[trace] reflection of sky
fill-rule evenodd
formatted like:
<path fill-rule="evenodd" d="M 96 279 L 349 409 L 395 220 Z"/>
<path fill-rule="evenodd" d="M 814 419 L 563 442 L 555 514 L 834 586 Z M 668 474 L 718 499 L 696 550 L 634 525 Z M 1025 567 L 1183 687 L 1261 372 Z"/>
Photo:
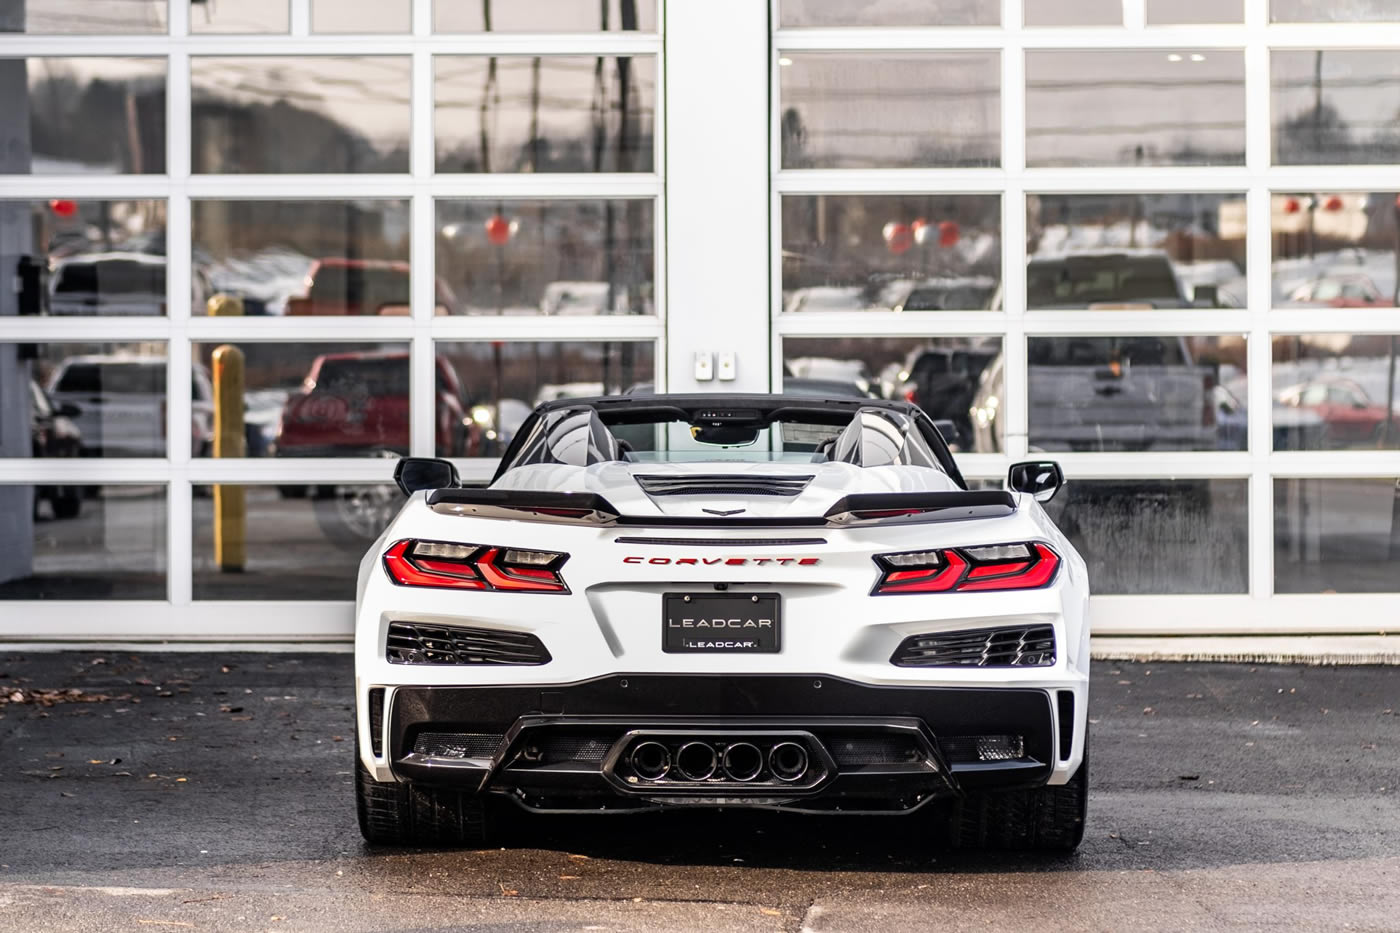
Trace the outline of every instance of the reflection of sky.
<path fill-rule="evenodd" d="M 410 107 L 411 61 L 407 56 L 317 57 L 195 57 L 191 59 L 192 86 L 197 100 L 202 92 L 237 101 L 273 104 L 282 99 L 295 106 L 325 114 L 385 148 L 407 144 L 411 119 Z"/>
<path fill-rule="evenodd" d="M 1242 51 L 1231 50 L 1032 51 L 1026 53 L 1027 99 L 1027 163 L 1033 165 L 1134 164 L 1136 148 L 1142 147 L 1144 165 L 1169 161 L 1168 154 L 1186 146 L 1212 154 L 1211 162 L 1242 161 L 1244 146 L 1244 68 Z"/>
<path fill-rule="evenodd" d="M 780 0 L 780 24 L 785 27 L 794 26 L 832 27 L 839 26 L 924 26 L 997 25 L 1000 20 L 1000 0 L 943 0 L 933 3 L 928 0 Z"/>
<path fill-rule="evenodd" d="M 19 7 L 23 5 L 25 12 L 24 31 L 33 34 L 105 34 L 160 33 L 166 31 L 166 3 L 162 0 L 0 0 L 0 31 L 17 30 L 16 18 Z"/>
<path fill-rule="evenodd" d="M 1359 141 L 1366 140 L 1379 130 L 1394 128 L 1400 116 L 1400 59 L 1395 50 L 1273 50 L 1271 56 L 1273 121 L 1275 125 L 1312 110 L 1319 85 L 1314 69 L 1321 64 L 1320 83 L 1324 104 L 1337 110 Z"/>

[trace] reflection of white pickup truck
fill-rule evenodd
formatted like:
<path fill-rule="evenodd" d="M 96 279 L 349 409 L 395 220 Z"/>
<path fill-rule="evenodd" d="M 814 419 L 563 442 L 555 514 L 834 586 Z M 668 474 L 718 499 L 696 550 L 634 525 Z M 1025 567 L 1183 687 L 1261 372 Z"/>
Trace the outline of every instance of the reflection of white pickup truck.
<path fill-rule="evenodd" d="M 1184 338 L 1177 336 L 1070 336 L 1029 340 L 1029 445 L 1042 450 L 1130 450 L 1215 449 L 1217 426 L 1212 391 L 1215 385 L 1215 368 L 1195 363 Z"/>
<path fill-rule="evenodd" d="M 50 274 L 49 314 L 60 316 L 93 315 L 127 315 L 160 316 L 165 314 L 166 294 L 166 259 L 162 256 L 137 253 L 110 252 L 76 255 L 55 261 Z"/>
<path fill-rule="evenodd" d="M 63 360 L 49 382 L 49 394 L 57 404 L 72 403 L 80 410 L 72 419 L 82 434 L 83 456 L 120 457 L 166 457 L 166 360 L 162 357 L 114 355 L 73 356 Z M 195 457 L 206 453 L 212 438 L 213 393 L 207 372 L 200 366 L 194 366 L 191 378 L 192 405 L 191 452 Z"/>

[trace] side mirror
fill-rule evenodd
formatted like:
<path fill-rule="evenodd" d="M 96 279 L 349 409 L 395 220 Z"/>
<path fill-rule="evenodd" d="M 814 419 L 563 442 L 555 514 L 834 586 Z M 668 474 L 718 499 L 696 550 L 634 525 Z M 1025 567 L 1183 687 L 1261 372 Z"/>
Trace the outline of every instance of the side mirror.
<path fill-rule="evenodd" d="M 459 487 L 460 480 L 455 466 L 447 460 L 432 458 L 404 457 L 399 460 L 394 472 L 394 480 L 407 497 L 417 491 Z"/>
<path fill-rule="evenodd" d="M 1065 477 L 1059 464 L 1054 461 L 1027 461 L 1014 464 L 1009 469 L 1007 485 L 1010 490 L 1030 494 L 1039 502 L 1049 502 L 1065 483 Z"/>
<path fill-rule="evenodd" d="M 1219 291 L 1218 286 L 1211 284 L 1196 285 L 1193 291 L 1193 306 L 1199 308 L 1219 308 Z"/>
<path fill-rule="evenodd" d="M 947 419 L 937 419 L 933 421 L 935 427 L 945 442 L 950 446 L 961 443 L 961 433 L 954 421 Z"/>

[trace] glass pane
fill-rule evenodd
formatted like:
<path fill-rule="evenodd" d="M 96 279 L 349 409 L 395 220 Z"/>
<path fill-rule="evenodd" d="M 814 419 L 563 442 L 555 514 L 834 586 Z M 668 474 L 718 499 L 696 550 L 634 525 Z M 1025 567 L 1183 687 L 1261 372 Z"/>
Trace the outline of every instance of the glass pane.
<path fill-rule="evenodd" d="M 0 148 L 0 174 L 160 174 L 165 172 L 166 109 L 166 60 L 150 58 L 45 57 L 41 58 L 0 58 L 0 96 L 10 114 L 29 112 L 28 127 L 10 125 L 14 120 L 6 118 L 6 141 Z"/>
<path fill-rule="evenodd" d="M 196 280 L 207 294 L 225 294 L 242 298 L 244 315 L 408 315 L 410 298 L 409 207 L 404 200 L 316 201 L 299 200 L 233 201 L 192 201 L 193 252 Z M 448 309 L 456 307 L 452 295 L 440 286 L 438 300 Z"/>
<path fill-rule="evenodd" d="M 1270 19 L 1275 22 L 1374 22 L 1379 21 L 1400 22 L 1400 3 L 1395 0 L 1270 0 Z"/>
<path fill-rule="evenodd" d="M 55 199 L 47 201 L 0 201 L 0 231 L 14 231 L 14 235 L 0 232 L 0 269 L 17 270 L 23 256 L 32 257 L 41 267 L 33 298 L 39 313 L 57 316 L 121 315 L 158 316 L 166 314 L 166 282 L 165 245 L 166 201 L 124 201 Z M 198 293 L 193 300 L 203 301 Z"/>
<path fill-rule="evenodd" d="M 434 32 L 547 32 L 551 33 L 632 30 L 647 32 L 656 32 L 656 0 L 607 0 L 583 3 L 578 0 L 510 0 L 506 3 L 491 4 L 458 0 L 434 0 Z"/>
<path fill-rule="evenodd" d="M 108 600 L 113 599 L 166 600 L 166 488 L 161 485 L 0 485 L 0 519 L 9 530 L 5 548 L 0 549 L 0 599 Z"/>
<path fill-rule="evenodd" d="M 1400 197 L 1394 192 L 1343 192 L 1339 193 L 1274 193 L 1272 199 L 1273 269 L 1273 306 L 1350 308 L 1391 307 L 1395 305 L 1397 274 L 1397 223 L 1400 218 Z"/>
<path fill-rule="evenodd" d="M 1400 477 L 1398 478 L 1274 479 L 1274 583 L 1276 593 L 1375 592 L 1400 592 Z"/>
<path fill-rule="evenodd" d="M 1120 25 L 1123 21 L 1123 6 L 1121 0 L 1024 0 L 1023 17 L 1025 26 Z"/>
<path fill-rule="evenodd" d="M 1000 0 L 942 0 L 934 4 L 925 0 L 780 0 L 780 25 L 784 27 L 804 26 L 823 27 L 856 26 L 938 26 L 999 25 Z"/>
<path fill-rule="evenodd" d="M 166 350 L 164 342 L 141 343 L 74 343 L 0 344 L 0 354 L 17 366 L 28 364 L 27 390 L 0 400 L 8 414 L 13 401 L 15 421 L 30 423 L 28 449 L 7 451 L 7 456 L 60 457 L 166 457 Z"/>
<path fill-rule="evenodd" d="M 1273 439 L 1275 449 L 1400 449 L 1400 367 L 1396 367 L 1400 349 L 1400 335 L 1313 334 L 1272 338 Z"/>
<path fill-rule="evenodd" d="M 436 449 L 439 456 L 468 455 L 498 456 L 511 441 L 517 429 L 536 405 L 556 399 L 626 393 L 648 393 L 654 391 L 655 370 L 654 345 L 651 341 L 559 342 L 441 342 L 437 342 L 438 393 L 436 409 Z"/>
<path fill-rule="evenodd" d="M 436 56 L 435 61 L 434 121 L 436 141 L 436 169 L 440 172 L 653 172 L 653 142 L 655 127 L 656 59 L 651 56 L 533 56 Z"/>
<path fill-rule="evenodd" d="M 0 33 L 19 32 L 44 35 L 65 34 L 157 34 L 166 32 L 167 8 L 166 0 L 126 0 L 122 2 L 95 2 L 91 0 L 3 0 L 0 4 Z"/>
<path fill-rule="evenodd" d="M 1400 161 L 1400 133 L 1393 122 L 1400 104 L 1400 62 L 1392 50 L 1272 50 L 1271 56 L 1274 163 L 1281 164 L 1387 163 Z"/>
<path fill-rule="evenodd" d="M 322 457 L 407 455 L 409 443 L 410 378 L 408 349 L 406 343 L 266 343 L 238 344 L 244 358 L 244 450 L 247 457 Z M 192 346 L 192 444 L 195 456 L 212 456 L 215 406 L 211 378 L 214 351 L 226 345 L 197 343 Z"/>
<path fill-rule="evenodd" d="M 1247 479 L 1124 479 L 1120 480 L 1073 480 L 1046 507 L 1049 514 L 1086 560 L 1095 595 L 1142 594 L 1239 593 L 1248 592 Z"/>
<path fill-rule="evenodd" d="M 1244 0 L 1146 0 L 1146 21 L 1148 25 L 1194 24 L 1217 23 L 1241 23 L 1243 19 Z"/>
<path fill-rule="evenodd" d="M 559 315 L 654 314 L 655 206 L 651 200 L 520 200 L 514 201 L 438 200 L 436 258 L 440 303 L 452 314 Z"/>
<path fill-rule="evenodd" d="M 790 53 L 779 59 L 780 76 L 782 168 L 859 168 L 993 166 L 1000 164 L 1000 55 L 993 51 L 952 51 L 948 52 L 820 53 Z"/>
<path fill-rule="evenodd" d="M 193 597 L 198 600 L 354 600 L 359 560 L 405 502 L 403 496 L 394 484 L 314 484 L 310 485 L 223 485 L 220 495 L 243 496 L 246 509 L 246 551 L 243 565 L 221 566 L 216 557 L 214 533 L 214 486 L 193 486 Z"/>
<path fill-rule="evenodd" d="M 802 395 L 849 397 L 898 398 L 916 403 L 935 420 L 953 421 L 957 436 L 948 439 L 958 450 L 988 452 L 1001 450 L 1002 426 L 995 416 L 1004 393 L 1001 339 L 992 337 L 946 338 L 898 337 L 894 338 L 786 338 L 783 342 L 783 381 L 781 391 Z"/>
<path fill-rule="evenodd" d="M 1216 337 L 1140 336 L 1029 337 L 1028 342 L 1029 374 L 1029 444 L 1033 450 L 1053 451 L 1242 450 L 1247 446 L 1246 340 L 1241 336 Z"/>
<path fill-rule="evenodd" d="M 409 166 L 410 90 L 410 59 L 406 57 L 213 57 L 192 57 L 192 170 L 197 173 L 315 173 L 406 172 Z"/>
<path fill-rule="evenodd" d="M 312 0 L 312 31 L 319 33 L 405 33 L 411 30 L 411 0 Z"/>
<path fill-rule="evenodd" d="M 1027 51 L 1026 156 L 1029 166 L 1148 165 L 1244 164 L 1244 70 L 1242 53 L 1236 50 Z"/>
<path fill-rule="evenodd" d="M 876 310 L 897 311 L 984 310 L 998 299 L 1001 274 L 1000 197 L 996 195 L 795 195 L 782 198 L 782 280 L 784 309 L 791 312 Z"/>
<path fill-rule="evenodd" d="M 190 12 L 190 29 L 192 33 L 286 33 L 289 29 L 289 0 L 240 0 L 236 3 L 216 2 L 209 0 L 192 0 Z"/>
<path fill-rule="evenodd" d="M 1239 193 L 1168 194 L 1028 195 L 1027 203 L 1028 266 L 1027 271 L 1027 309 L 1149 310 L 1155 308 L 1243 308 L 1246 299 L 1245 196 Z"/>

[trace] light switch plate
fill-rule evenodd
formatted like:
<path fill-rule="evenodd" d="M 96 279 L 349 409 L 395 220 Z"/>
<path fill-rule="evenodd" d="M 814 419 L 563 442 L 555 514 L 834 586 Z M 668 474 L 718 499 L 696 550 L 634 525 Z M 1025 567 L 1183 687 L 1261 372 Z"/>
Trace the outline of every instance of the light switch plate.
<path fill-rule="evenodd" d="M 706 382 L 714 379 L 714 354 L 709 351 L 696 351 L 694 359 L 694 377 L 697 382 Z"/>
<path fill-rule="evenodd" d="M 718 356 L 718 367 L 717 378 L 722 381 L 732 381 L 736 379 L 736 354 L 731 351 L 726 352 L 721 352 Z"/>

